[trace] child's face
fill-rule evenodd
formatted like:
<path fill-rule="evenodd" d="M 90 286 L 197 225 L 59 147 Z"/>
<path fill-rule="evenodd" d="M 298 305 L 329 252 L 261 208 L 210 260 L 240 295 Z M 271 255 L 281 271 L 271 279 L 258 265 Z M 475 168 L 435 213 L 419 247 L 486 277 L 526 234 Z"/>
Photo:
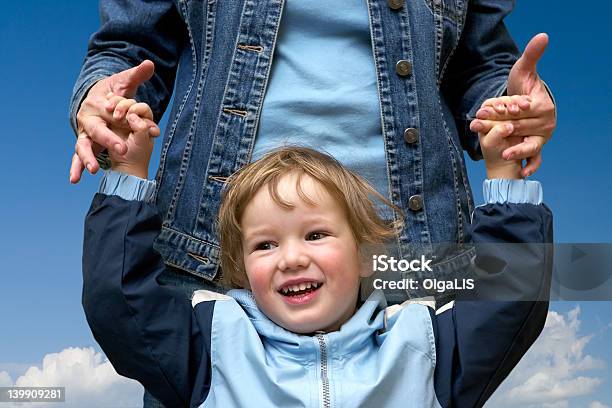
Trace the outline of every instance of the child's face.
<path fill-rule="evenodd" d="M 302 200 L 297 193 L 297 175 L 290 174 L 283 177 L 278 184 L 278 193 L 282 199 L 293 204 L 295 208 L 284 208 L 276 204 L 269 194 L 267 185 L 260 189 L 246 207 L 242 218 L 244 262 L 248 280 L 258 306 L 272 321 L 289 330 L 298 333 L 311 333 L 317 331 L 335 331 L 354 314 L 356 305 L 362 268 L 360 262 L 359 249 L 345 215 L 342 209 L 318 182 L 305 175 L 301 178 L 302 191 L 317 205 L 312 206 Z"/>

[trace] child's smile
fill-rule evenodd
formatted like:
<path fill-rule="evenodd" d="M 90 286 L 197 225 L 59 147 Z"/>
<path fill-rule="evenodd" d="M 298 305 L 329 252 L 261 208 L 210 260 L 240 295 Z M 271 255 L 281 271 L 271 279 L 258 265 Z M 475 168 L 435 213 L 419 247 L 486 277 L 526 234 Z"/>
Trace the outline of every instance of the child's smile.
<path fill-rule="evenodd" d="M 287 329 L 299 333 L 310 333 L 321 330 L 328 331 L 338 330 L 355 312 L 362 267 L 358 246 L 342 208 L 322 186 L 309 176 L 302 176 L 300 182 L 302 193 L 315 204 L 306 203 L 297 190 L 298 176 L 293 173 L 282 177 L 277 186 L 279 196 L 285 201 L 292 204 L 293 208 L 286 208 L 276 203 L 270 195 L 267 185 L 260 189 L 246 207 L 242 218 L 244 262 L 251 289 L 260 308 L 274 322 Z"/>

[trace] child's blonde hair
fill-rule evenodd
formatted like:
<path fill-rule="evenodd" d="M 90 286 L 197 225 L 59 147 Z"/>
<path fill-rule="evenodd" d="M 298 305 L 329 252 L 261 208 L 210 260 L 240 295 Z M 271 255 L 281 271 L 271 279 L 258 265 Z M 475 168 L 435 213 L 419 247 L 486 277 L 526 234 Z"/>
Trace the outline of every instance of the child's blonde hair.
<path fill-rule="evenodd" d="M 345 168 L 335 159 L 327 155 L 309 148 L 292 146 L 273 150 L 260 159 L 247 165 L 231 176 L 222 195 L 218 221 L 218 228 L 221 250 L 222 283 L 233 288 L 249 288 L 243 260 L 241 219 L 246 207 L 253 197 L 262 187 L 267 186 L 270 195 L 274 202 L 284 208 L 293 208 L 292 204 L 283 200 L 278 193 L 278 183 L 283 176 L 293 173 L 298 174 L 297 191 L 300 198 L 310 205 L 317 204 L 302 191 L 300 180 L 303 175 L 307 175 L 319 183 L 340 205 L 346 216 L 354 237 L 360 248 L 364 244 L 381 244 L 395 237 L 401 228 L 403 218 L 400 208 L 381 195 L 360 176 Z M 385 222 L 378 214 L 370 197 L 377 199 L 392 209 L 396 215 L 394 222 Z"/>

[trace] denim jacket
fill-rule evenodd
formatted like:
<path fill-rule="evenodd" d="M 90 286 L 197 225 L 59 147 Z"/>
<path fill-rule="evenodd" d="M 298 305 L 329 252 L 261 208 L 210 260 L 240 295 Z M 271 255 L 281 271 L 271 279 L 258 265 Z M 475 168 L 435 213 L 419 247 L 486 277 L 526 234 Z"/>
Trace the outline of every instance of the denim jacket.
<path fill-rule="evenodd" d="M 218 270 L 219 246 L 215 231 L 215 221 L 221 191 L 228 176 L 251 160 L 261 108 L 269 77 L 277 34 L 285 0 L 133 0 L 129 1 L 107 0 L 100 3 L 101 27 L 90 39 L 89 49 L 71 100 L 71 122 L 76 129 L 76 113 L 89 88 L 102 78 L 132 67 L 148 57 L 157 65 L 154 77 L 140 88 L 136 98 L 150 105 L 157 121 L 161 118 L 173 94 L 174 100 L 164 138 L 156 180 L 158 188 L 153 198 L 163 217 L 162 230 L 155 244 L 166 263 L 208 279 L 213 279 Z M 469 123 L 484 100 L 504 93 L 509 72 L 519 54 L 502 20 L 513 9 L 513 0 L 367 0 L 380 106 L 391 201 L 405 210 L 406 224 L 398 239 L 399 250 L 407 254 L 414 246 L 431 257 L 435 243 L 456 244 L 435 269 L 437 275 L 453 271 L 469 262 L 473 254 L 464 244 L 473 202 L 464 163 L 463 149 L 474 159 L 480 158 L 477 136 L 468 130 Z M 330 6 L 330 12 L 342 12 L 339 2 Z"/>

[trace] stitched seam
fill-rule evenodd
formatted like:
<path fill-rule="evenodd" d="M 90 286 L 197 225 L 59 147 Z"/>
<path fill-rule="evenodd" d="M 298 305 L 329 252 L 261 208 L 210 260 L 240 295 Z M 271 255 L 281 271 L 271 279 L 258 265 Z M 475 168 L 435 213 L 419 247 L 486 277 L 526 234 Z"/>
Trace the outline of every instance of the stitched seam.
<path fill-rule="evenodd" d="M 178 122 L 181 116 L 187 101 L 190 95 L 197 76 L 197 62 L 195 45 L 193 39 L 191 26 L 188 19 L 184 17 L 188 14 L 185 1 L 180 1 L 180 10 L 183 15 L 183 19 L 187 27 L 187 28 L 192 56 L 192 66 L 193 74 L 188 89 L 179 106 L 176 116 L 168 133 L 168 139 L 162 150 L 156 178 L 157 185 L 161 187 L 167 157 L 167 153 L 173 140 Z M 156 188 L 152 200 L 153 202 L 157 202 L 157 196 L 160 188 Z"/>
<path fill-rule="evenodd" d="M 438 92 L 438 98 L 439 110 L 442 121 L 446 134 L 450 157 L 453 165 L 453 185 L 455 194 L 456 202 L 457 228 L 457 242 L 462 244 L 463 240 L 463 221 L 461 215 L 461 204 L 459 192 L 457 169 L 457 162 L 453 153 L 453 148 L 452 137 L 444 116 L 442 112 L 442 105 L 440 95 Z"/>
<path fill-rule="evenodd" d="M 219 249 L 220 247 L 216 244 L 212 242 L 199 239 L 196 238 L 190 235 L 188 235 L 182 232 L 172 228 L 165 226 L 164 225 L 163 230 L 167 230 L 173 233 L 192 241 L 194 241 L 200 244 L 207 246 L 211 246 L 216 248 Z"/>
<path fill-rule="evenodd" d="M 276 16 L 274 35 L 272 46 L 272 50 L 271 50 L 267 69 L 264 82 L 262 88 L 262 93 L 263 97 L 259 97 L 259 103 L 255 111 L 255 118 L 253 126 L 255 137 L 251 138 L 251 142 L 248 148 L 247 158 L 246 163 L 251 162 L 252 154 L 254 148 L 254 144 L 257 136 L 256 134 L 259 124 L 260 116 L 266 89 L 268 85 L 272 65 L 274 58 L 274 54 L 279 32 L 280 24 L 284 8 L 284 0 L 281 0 L 280 4 L 280 8 L 277 18 Z M 252 85 L 256 85 L 255 81 Z"/>
<path fill-rule="evenodd" d="M 373 27 L 372 7 L 372 2 L 368 1 L 367 4 L 370 34 L 370 40 L 377 81 L 377 93 L 379 104 L 379 109 L 381 128 L 383 139 L 383 145 L 385 153 L 385 169 L 387 177 L 387 186 L 389 194 L 389 199 L 397 205 L 398 204 L 394 198 L 395 195 L 392 188 L 391 181 L 391 172 L 389 166 L 390 153 L 387 146 L 386 127 L 384 121 L 384 117 L 382 103 L 382 96 L 380 72 L 380 67 L 377 58 L 375 48 L 374 34 L 375 28 Z M 397 220 L 397 214 L 393 213 L 394 220 Z M 383 33 L 379 33 L 381 38 Z M 399 244 L 399 237 L 398 239 L 398 246 Z"/>
<path fill-rule="evenodd" d="M 243 25 L 243 19 L 245 15 L 248 4 L 246 0 L 241 11 L 241 16 L 234 45 L 231 63 L 228 70 L 228 74 L 225 86 L 223 92 L 223 97 L 220 105 L 223 106 L 223 102 L 228 98 L 228 90 L 232 81 L 232 71 L 236 62 L 236 53 L 238 48 L 241 31 L 240 30 Z M 219 142 L 219 130 L 221 126 L 226 127 L 225 123 L 221 124 L 222 120 L 222 115 L 225 109 L 221 108 L 217 116 L 216 123 L 212 136 L 210 155 L 206 164 L 206 175 L 210 174 L 211 161 L 212 163 L 215 153 L 215 147 Z M 206 182 L 204 184 L 203 188 L 206 188 Z"/>

